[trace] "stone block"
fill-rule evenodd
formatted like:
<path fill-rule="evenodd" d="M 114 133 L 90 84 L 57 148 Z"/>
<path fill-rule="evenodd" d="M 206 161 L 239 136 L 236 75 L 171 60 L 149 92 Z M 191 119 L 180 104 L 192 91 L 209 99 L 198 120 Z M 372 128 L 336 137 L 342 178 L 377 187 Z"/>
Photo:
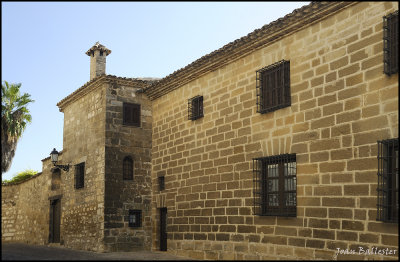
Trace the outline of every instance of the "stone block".
<path fill-rule="evenodd" d="M 357 109 L 359 110 L 356 110 L 348 112 L 344 112 L 339 114 L 335 116 L 336 118 L 336 124 L 340 124 L 342 123 L 355 121 L 360 119 L 361 117 L 361 110 Z"/>
<path fill-rule="evenodd" d="M 322 206 L 333 207 L 355 207 L 355 200 L 354 198 L 342 197 L 338 198 L 332 197 L 322 197 Z"/>
<path fill-rule="evenodd" d="M 327 217 L 327 209 L 325 208 L 321 208 L 307 207 L 305 210 L 305 215 L 308 217 L 318 217 L 323 218 Z"/>
<path fill-rule="evenodd" d="M 353 218 L 353 213 L 352 209 L 336 208 L 329 208 L 328 211 L 328 217 L 331 218 L 349 218 L 349 219 Z"/>
<path fill-rule="evenodd" d="M 311 152 L 318 151 L 324 151 L 332 149 L 335 149 L 340 147 L 340 143 L 339 139 L 335 139 L 337 138 L 333 139 L 329 139 L 314 141 L 311 142 L 310 146 L 310 150 Z"/>
<path fill-rule="evenodd" d="M 306 247 L 309 248 L 314 248 L 323 249 L 325 246 L 325 241 L 312 239 L 307 239 L 306 242 Z"/>
<path fill-rule="evenodd" d="M 348 56 L 344 56 L 344 57 L 338 59 L 334 61 L 329 64 L 330 70 L 330 71 L 334 71 L 347 65 L 348 65 L 349 61 L 349 60 Z"/>
<path fill-rule="evenodd" d="M 365 195 L 369 195 L 369 185 L 344 185 L 344 195 L 351 195 L 356 196 Z"/>
<path fill-rule="evenodd" d="M 366 233 L 360 233 L 359 238 L 359 242 L 368 243 L 377 243 L 379 242 L 379 238 L 378 235 Z"/>
<path fill-rule="evenodd" d="M 308 227 L 315 228 L 328 228 L 328 220 L 324 219 L 319 219 L 309 218 L 308 223 Z"/>
<path fill-rule="evenodd" d="M 314 189 L 314 195 L 317 196 L 341 196 L 342 194 L 342 186 L 330 185 L 328 186 L 316 186 Z"/>
<path fill-rule="evenodd" d="M 326 172 L 337 172 L 344 171 L 345 167 L 345 162 L 324 162 L 319 164 L 319 169 L 321 173 Z M 330 195 L 329 193 L 328 195 Z"/>
<path fill-rule="evenodd" d="M 381 241 L 383 245 L 393 246 L 398 247 L 398 236 L 394 235 L 386 235 L 382 234 L 381 237 Z M 371 234 L 371 239 L 374 241 L 377 239 L 377 236 Z M 377 242 L 373 242 L 373 243 L 377 243 Z"/>
<path fill-rule="evenodd" d="M 292 236 L 297 236 L 297 230 L 296 228 L 288 227 L 279 227 L 278 225 L 275 229 L 275 235 L 279 235 Z"/>
<path fill-rule="evenodd" d="M 346 231 L 337 231 L 336 233 L 337 237 L 337 240 L 356 241 L 358 241 L 358 237 L 356 232 Z"/>
<path fill-rule="evenodd" d="M 399 225 L 390 223 L 374 222 L 368 222 L 367 227 L 369 232 L 376 232 L 388 234 L 396 234 L 397 231 L 398 233 L 398 226 Z"/>
<path fill-rule="evenodd" d="M 363 231 L 364 229 L 364 224 L 363 222 L 355 221 L 346 220 L 342 220 L 342 229 L 344 230 L 348 230 Z"/>
<path fill-rule="evenodd" d="M 378 163 L 377 164 L 376 158 L 364 158 L 360 159 L 356 159 L 350 160 L 347 162 L 347 169 L 348 171 L 361 170 L 359 171 L 366 170 L 370 170 L 375 169 L 376 171 L 377 167 Z"/>
<path fill-rule="evenodd" d="M 314 229 L 313 230 L 313 238 L 331 239 L 335 239 L 335 231 L 333 230 Z"/>
<path fill-rule="evenodd" d="M 281 236 L 267 236 L 269 235 L 262 237 L 261 243 L 269 244 L 286 245 L 287 245 L 287 237 Z"/>
<path fill-rule="evenodd" d="M 217 233 L 218 234 L 215 234 L 217 242 L 218 241 L 229 241 L 230 237 L 229 234 Z"/>

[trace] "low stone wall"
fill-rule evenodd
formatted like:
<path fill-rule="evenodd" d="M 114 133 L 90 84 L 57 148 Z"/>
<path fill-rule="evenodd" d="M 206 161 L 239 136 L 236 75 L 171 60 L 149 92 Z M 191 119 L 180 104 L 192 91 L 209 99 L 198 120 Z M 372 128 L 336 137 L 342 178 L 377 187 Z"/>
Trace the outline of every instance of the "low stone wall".
<path fill-rule="evenodd" d="M 2 242 L 21 242 L 31 244 L 45 244 L 48 242 L 49 228 L 49 207 L 47 190 L 42 190 L 50 186 L 50 181 L 45 174 L 39 174 L 28 180 L 17 184 L 2 185 Z"/>

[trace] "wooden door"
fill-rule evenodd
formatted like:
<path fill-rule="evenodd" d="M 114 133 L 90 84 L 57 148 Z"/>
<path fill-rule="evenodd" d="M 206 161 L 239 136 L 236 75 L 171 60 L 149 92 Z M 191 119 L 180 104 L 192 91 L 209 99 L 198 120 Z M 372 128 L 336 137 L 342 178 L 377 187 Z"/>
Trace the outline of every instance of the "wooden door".
<path fill-rule="evenodd" d="M 50 223 L 49 242 L 52 243 L 60 243 L 60 233 L 61 213 L 61 203 L 60 199 L 54 199 L 56 200 L 51 200 L 50 205 Z"/>
<path fill-rule="evenodd" d="M 167 251 L 167 229 L 166 231 L 167 225 L 167 208 L 160 208 L 160 240 L 159 238 L 160 244 L 160 251 Z"/>

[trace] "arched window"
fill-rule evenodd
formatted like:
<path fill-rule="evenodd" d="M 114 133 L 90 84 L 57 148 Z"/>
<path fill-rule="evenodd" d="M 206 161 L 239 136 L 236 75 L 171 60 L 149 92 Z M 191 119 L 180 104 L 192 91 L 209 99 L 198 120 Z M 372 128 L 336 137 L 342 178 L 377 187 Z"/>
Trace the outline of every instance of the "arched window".
<path fill-rule="evenodd" d="M 61 179 L 61 170 L 59 168 L 55 168 L 57 169 L 52 170 L 52 175 L 51 186 L 51 190 L 55 190 L 60 189 Z"/>
<path fill-rule="evenodd" d="M 133 161 L 131 157 L 130 156 L 126 156 L 123 161 L 123 180 L 133 180 Z"/>

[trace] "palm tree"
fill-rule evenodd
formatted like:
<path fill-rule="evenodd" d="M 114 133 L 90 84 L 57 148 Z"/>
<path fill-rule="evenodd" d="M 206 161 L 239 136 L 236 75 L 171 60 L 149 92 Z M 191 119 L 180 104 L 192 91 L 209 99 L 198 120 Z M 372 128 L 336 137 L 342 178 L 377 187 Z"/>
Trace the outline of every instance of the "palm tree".
<path fill-rule="evenodd" d="M 34 102 L 34 100 L 30 99 L 30 94 L 24 93 L 21 97 L 20 92 L 21 84 L 10 84 L 6 81 L 3 82 L 1 90 L 1 102 L 2 106 L 1 117 L 1 137 L 2 155 L 1 172 L 4 173 L 10 168 L 12 160 L 15 154 L 17 143 L 28 123 L 30 123 L 32 118 L 29 111 L 26 106 L 29 102 Z"/>

